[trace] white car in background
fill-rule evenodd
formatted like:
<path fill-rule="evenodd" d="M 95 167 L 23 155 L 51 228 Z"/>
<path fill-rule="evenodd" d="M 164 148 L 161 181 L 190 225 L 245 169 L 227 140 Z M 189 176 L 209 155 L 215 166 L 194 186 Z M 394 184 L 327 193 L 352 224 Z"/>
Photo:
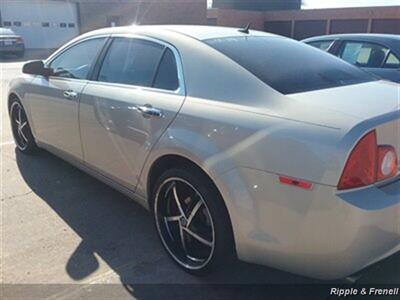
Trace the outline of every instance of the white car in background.
<path fill-rule="evenodd" d="M 235 257 L 248 262 L 262 264 L 303 275 L 325 279 L 345 277 L 400 250 L 400 182 L 398 158 L 400 151 L 399 85 L 376 80 L 367 73 L 331 55 L 294 40 L 261 32 L 218 27 L 186 26 L 133 26 L 104 29 L 85 34 L 68 43 L 45 61 L 28 62 L 24 67 L 24 75 L 12 82 L 8 96 L 11 125 L 18 150 L 30 154 L 39 147 L 54 153 L 135 199 L 151 210 L 161 242 L 172 259 L 186 271 L 197 274 L 222 266 Z"/>
<path fill-rule="evenodd" d="M 24 57 L 25 49 L 24 41 L 21 36 L 18 35 L 10 29 L 8 28 L 4 28 L 0 27 L 0 57 L 2 57 L 11 54 L 11 55 L 15 55 L 20 58 Z"/>

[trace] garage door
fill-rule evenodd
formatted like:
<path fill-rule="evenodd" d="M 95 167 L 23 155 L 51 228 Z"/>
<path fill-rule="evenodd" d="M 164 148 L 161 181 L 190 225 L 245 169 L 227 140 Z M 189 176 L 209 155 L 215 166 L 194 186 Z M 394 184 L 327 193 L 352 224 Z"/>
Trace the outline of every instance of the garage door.
<path fill-rule="evenodd" d="M 77 11 L 76 3 L 64 1 L 44 0 L 0 0 L 0 5 L 1 19 L 3 27 L 10 27 L 13 31 L 22 36 L 25 42 L 26 48 L 57 48 L 66 42 L 79 34 Z"/>

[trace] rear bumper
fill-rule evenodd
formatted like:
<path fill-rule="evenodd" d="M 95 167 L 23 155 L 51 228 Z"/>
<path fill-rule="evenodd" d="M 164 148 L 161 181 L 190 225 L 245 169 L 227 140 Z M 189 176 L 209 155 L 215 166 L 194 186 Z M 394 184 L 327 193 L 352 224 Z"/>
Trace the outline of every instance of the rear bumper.
<path fill-rule="evenodd" d="M 277 175 L 257 170 L 242 168 L 233 170 L 221 176 L 222 192 L 230 214 L 239 258 L 245 261 L 262 264 L 306 276 L 328 280 L 346 277 L 400 250 L 400 179 L 383 187 L 373 187 L 338 193 L 335 187 L 324 185 L 314 184 L 312 190 L 304 190 L 279 183 Z"/>

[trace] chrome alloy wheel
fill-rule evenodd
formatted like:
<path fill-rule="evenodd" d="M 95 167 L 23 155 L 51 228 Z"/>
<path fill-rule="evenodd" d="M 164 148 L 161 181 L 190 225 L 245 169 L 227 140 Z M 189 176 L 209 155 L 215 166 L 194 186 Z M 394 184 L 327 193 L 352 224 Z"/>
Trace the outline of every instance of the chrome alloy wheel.
<path fill-rule="evenodd" d="M 160 185 L 155 198 L 154 208 L 157 230 L 165 247 L 175 261 L 184 267 L 191 270 L 199 270 L 206 266 L 212 258 L 215 247 L 215 233 L 213 221 L 208 207 L 200 193 L 188 182 L 180 178 L 169 178 Z"/>
<path fill-rule="evenodd" d="M 18 148 L 23 151 L 29 146 L 28 133 L 29 127 L 27 118 L 24 110 L 22 106 L 19 102 L 15 101 L 11 106 L 10 110 L 11 124 L 14 139 Z"/>

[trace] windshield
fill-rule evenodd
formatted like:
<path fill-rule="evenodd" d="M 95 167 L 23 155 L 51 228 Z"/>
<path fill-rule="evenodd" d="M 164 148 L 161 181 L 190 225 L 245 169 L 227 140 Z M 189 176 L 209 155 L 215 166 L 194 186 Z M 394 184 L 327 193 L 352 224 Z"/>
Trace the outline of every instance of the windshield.
<path fill-rule="evenodd" d="M 371 75 L 329 54 L 308 45 L 289 39 L 278 37 L 253 37 L 238 37 L 222 38 L 205 40 L 206 43 L 230 58 L 256 76 L 265 83 L 283 94 L 289 94 L 336 87 L 366 82 L 376 80 Z"/>
<path fill-rule="evenodd" d="M 0 28 L 0 35 L 15 35 L 15 34 L 11 29 L 5 28 Z"/>

